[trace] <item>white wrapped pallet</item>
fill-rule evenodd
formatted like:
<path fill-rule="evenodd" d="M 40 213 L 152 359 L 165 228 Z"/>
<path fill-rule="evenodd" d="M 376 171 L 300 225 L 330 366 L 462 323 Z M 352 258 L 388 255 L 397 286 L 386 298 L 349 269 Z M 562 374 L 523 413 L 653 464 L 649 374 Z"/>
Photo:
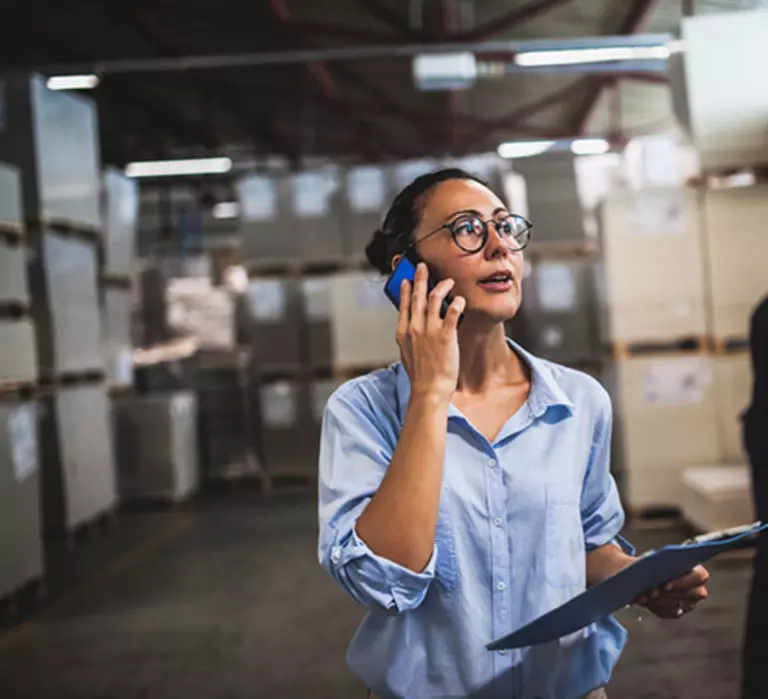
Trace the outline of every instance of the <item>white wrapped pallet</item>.
<path fill-rule="evenodd" d="M 751 523 L 756 518 L 750 471 L 748 466 L 713 466 L 686 469 L 682 475 L 681 486 L 681 508 L 684 519 L 700 531 L 707 532 L 730 528 Z"/>
<path fill-rule="evenodd" d="M 195 395 L 190 390 L 164 394 L 119 397 L 113 403 L 113 417 L 117 449 L 120 495 L 124 500 L 148 498 L 159 498 L 174 502 L 186 499 L 197 490 L 199 479 L 197 440 L 197 403 Z"/>
<path fill-rule="evenodd" d="M 531 245 L 533 250 L 541 243 L 580 243 L 586 240 L 586 232 L 584 221 L 584 215 L 578 189 L 574 155 L 567 153 L 551 153 L 533 158 L 515 161 L 514 169 L 524 177 L 527 202 L 527 215 L 535 227 Z"/>
<path fill-rule="evenodd" d="M 0 159 L 18 167 L 21 173 L 24 217 L 27 221 L 59 222 L 93 231 L 102 228 L 99 133 L 97 107 L 94 101 L 71 91 L 54 91 L 47 88 L 45 76 L 13 71 L 4 76 L 4 128 L 0 130 Z"/>
<path fill-rule="evenodd" d="M 27 403 L 2 403 L 0 407 L 0 598 L 12 593 L 27 584 L 40 579 L 44 574 L 39 477 L 39 458 L 37 436 L 37 413 L 34 405 Z"/>
<path fill-rule="evenodd" d="M 103 176 L 105 220 L 104 239 L 104 272 L 109 275 L 126 276 L 132 274 L 135 255 L 135 247 L 138 222 L 138 185 L 136 180 L 129 178 L 117 169 L 111 167 L 106 169 Z"/>
<path fill-rule="evenodd" d="M 741 415 L 750 405 L 753 381 L 751 360 L 747 353 L 731 355 L 719 356 L 714 359 L 714 374 L 719 438 L 721 443 L 721 462 L 735 464 L 746 463 L 748 459 L 743 444 Z"/>
<path fill-rule="evenodd" d="M 638 192 L 614 191 L 603 201 L 601 212 L 605 317 L 607 340 L 619 343 L 663 342 L 703 336 L 706 332 L 705 299 L 697 199 L 696 191 L 680 188 L 658 188 Z"/>
<path fill-rule="evenodd" d="M 29 290 L 27 280 L 27 248 L 19 242 L 11 242 L 0 235 L 0 304 L 11 302 L 17 302 L 25 305 L 29 303 Z"/>
<path fill-rule="evenodd" d="M 113 510 L 117 501 L 117 492 L 111 423 L 109 417 L 109 404 L 105 385 L 100 383 L 58 387 L 54 395 L 44 398 L 45 409 L 41 425 L 41 442 L 43 474 L 43 497 L 45 530 L 53 534 L 70 534 L 81 525 Z"/>
<path fill-rule="evenodd" d="M 749 11 L 707 13 L 685 18 L 681 24 L 680 35 L 686 50 L 670 55 L 669 68 L 674 108 L 680 121 L 688 131 L 705 171 L 714 171 L 768 162 L 768 140 L 766 136 L 766 116 L 768 112 L 768 92 L 765 88 L 764 68 L 768 60 L 768 9 Z"/>
<path fill-rule="evenodd" d="M 131 321 L 131 291 L 127 289 L 110 287 L 103 290 L 102 307 L 102 326 L 104 333 L 104 351 L 107 380 L 110 388 L 118 388 L 131 386 L 133 382 L 133 371 L 132 348 L 130 329 Z"/>
<path fill-rule="evenodd" d="M 37 356 L 35 338 L 35 329 L 31 320 L 26 318 L 15 319 L 7 318 L 0 318 L 0 383 L 31 383 L 37 381 L 38 375 Z"/>
<path fill-rule="evenodd" d="M 695 355 L 634 356 L 615 361 L 615 418 L 620 425 L 621 468 L 627 490 L 623 495 L 628 506 L 633 509 L 680 506 L 679 486 L 682 473 L 686 468 L 703 463 L 719 462 L 720 445 L 717 435 L 716 396 L 713 384 L 713 366 L 711 358 Z"/>
<path fill-rule="evenodd" d="M 742 339 L 748 336 L 751 313 L 768 291 L 768 233 L 765 228 L 768 217 L 768 184 L 751 187 L 707 190 L 704 196 L 704 224 L 706 232 L 708 273 L 711 298 L 711 335 L 718 339 Z"/>
<path fill-rule="evenodd" d="M 6 163 L 0 163 L 0 224 L 4 227 L 9 226 L 15 230 L 24 220 L 22 208 L 21 179 L 19 169 Z"/>
<path fill-rule="evenodd" d="M 349 272 L 333 277 L 330 290 L 330 302 L 333 366 L 337 368 L 383 366 L 399 359 L 399 350 L 395 340 L 398 312 L 383 292 L 384 278 L 378 273 Z"/>

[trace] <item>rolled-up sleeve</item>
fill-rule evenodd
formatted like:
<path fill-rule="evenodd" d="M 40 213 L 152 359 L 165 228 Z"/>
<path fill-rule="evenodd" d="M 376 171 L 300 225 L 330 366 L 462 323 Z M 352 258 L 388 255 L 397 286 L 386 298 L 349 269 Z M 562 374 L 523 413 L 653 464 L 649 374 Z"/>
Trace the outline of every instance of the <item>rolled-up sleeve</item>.
<path fill-rule="evenodd" d="M 414 609 L 422 603 L 434 578 L 437 553 L 436 546 L 425 569 L 418 573 L 374 553 L 359 536 L 355 524 L 381 483 L 392 456 L 397 437 L 397 430 L 393 419 L 383 407 L 380 413 L 374 404 L 357 396 L 354 387 L 344 387 L 330 399 L 324 411 L 320 445 L 318 490 L 319 506 L 319 533 L 318 554 L 319 562 L 337 583 L 358 602 L 369 610 L 397 614 Z"/>
<path fill-rule="evenodd" d="M 596 391 L 596 416 L 593 440 L 582 491 L 581 510 L 586 550 L 590 551 L 609 543 L 614 543 L 630 554 L 634 553 L 634 548 L 619 535 L 625 524 L 625 517 L 615 480 L 611 474 L 610 461 L 613 418 L 610 396 L 601 388 Z"/>

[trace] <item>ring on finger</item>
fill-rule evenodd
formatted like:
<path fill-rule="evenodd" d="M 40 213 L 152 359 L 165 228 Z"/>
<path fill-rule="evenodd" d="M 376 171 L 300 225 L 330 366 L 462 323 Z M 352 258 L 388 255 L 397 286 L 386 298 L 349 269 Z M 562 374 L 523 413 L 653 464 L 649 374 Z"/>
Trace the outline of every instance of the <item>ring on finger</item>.
<path fill-rule="evenodd" d="M 675 616 L 678 618 L 684 615 L 684 611 L 682 603 L 678 603 L 677 610 L 676 608 Z"/>

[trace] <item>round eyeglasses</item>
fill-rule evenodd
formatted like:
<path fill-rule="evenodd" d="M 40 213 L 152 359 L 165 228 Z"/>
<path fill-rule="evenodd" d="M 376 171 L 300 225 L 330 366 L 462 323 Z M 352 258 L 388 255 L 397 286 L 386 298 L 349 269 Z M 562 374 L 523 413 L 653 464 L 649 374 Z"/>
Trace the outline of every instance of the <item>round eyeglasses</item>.
<path fill-rule="evenodd" d="M 459 215 L 449 223 L 445 224 L 421 237 L 415 244 L 443 230 L 449 230 L 455 243 L 462 250 L 468 253 L 474 253 L 480 251 L 488 240 L 490 224 L 494 227 L 497 233 L 511 251 L 515 252 L 523 250 L 529 243 L 533 225 L 523 217 L 515 214 L 504 214 L 487 221 L 483 220 L 479 215 L 466 213 Z"/>

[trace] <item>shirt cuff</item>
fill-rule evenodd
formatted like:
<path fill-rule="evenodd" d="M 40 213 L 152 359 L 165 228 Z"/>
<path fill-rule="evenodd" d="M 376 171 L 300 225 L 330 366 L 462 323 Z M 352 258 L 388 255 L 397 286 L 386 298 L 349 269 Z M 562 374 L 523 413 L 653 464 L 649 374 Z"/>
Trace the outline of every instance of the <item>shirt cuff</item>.
<path fill-rule="evenodd" d="M 424 570 L 418 573 L 374 553 L 359 536 L 354 526 L 351 535 L 343 545 L 335 545 L 331 551 L 331 561 L 336 568 L 343 568 L 349 581 L 355 588 L 360 598 L 374 603 L 378 607 L 399 613 L 417 608 L 424 599 L 435 574 L 437 551 L 436 544 Z"/>
<path fill-rule="evenodd" d="M 623 537 L 619 535 L 616 535 L 612 542 L 622 550 L 626 554 L 630 556 L 635 556 L 636 551 L 635 547 L 628 541 Z"/>

